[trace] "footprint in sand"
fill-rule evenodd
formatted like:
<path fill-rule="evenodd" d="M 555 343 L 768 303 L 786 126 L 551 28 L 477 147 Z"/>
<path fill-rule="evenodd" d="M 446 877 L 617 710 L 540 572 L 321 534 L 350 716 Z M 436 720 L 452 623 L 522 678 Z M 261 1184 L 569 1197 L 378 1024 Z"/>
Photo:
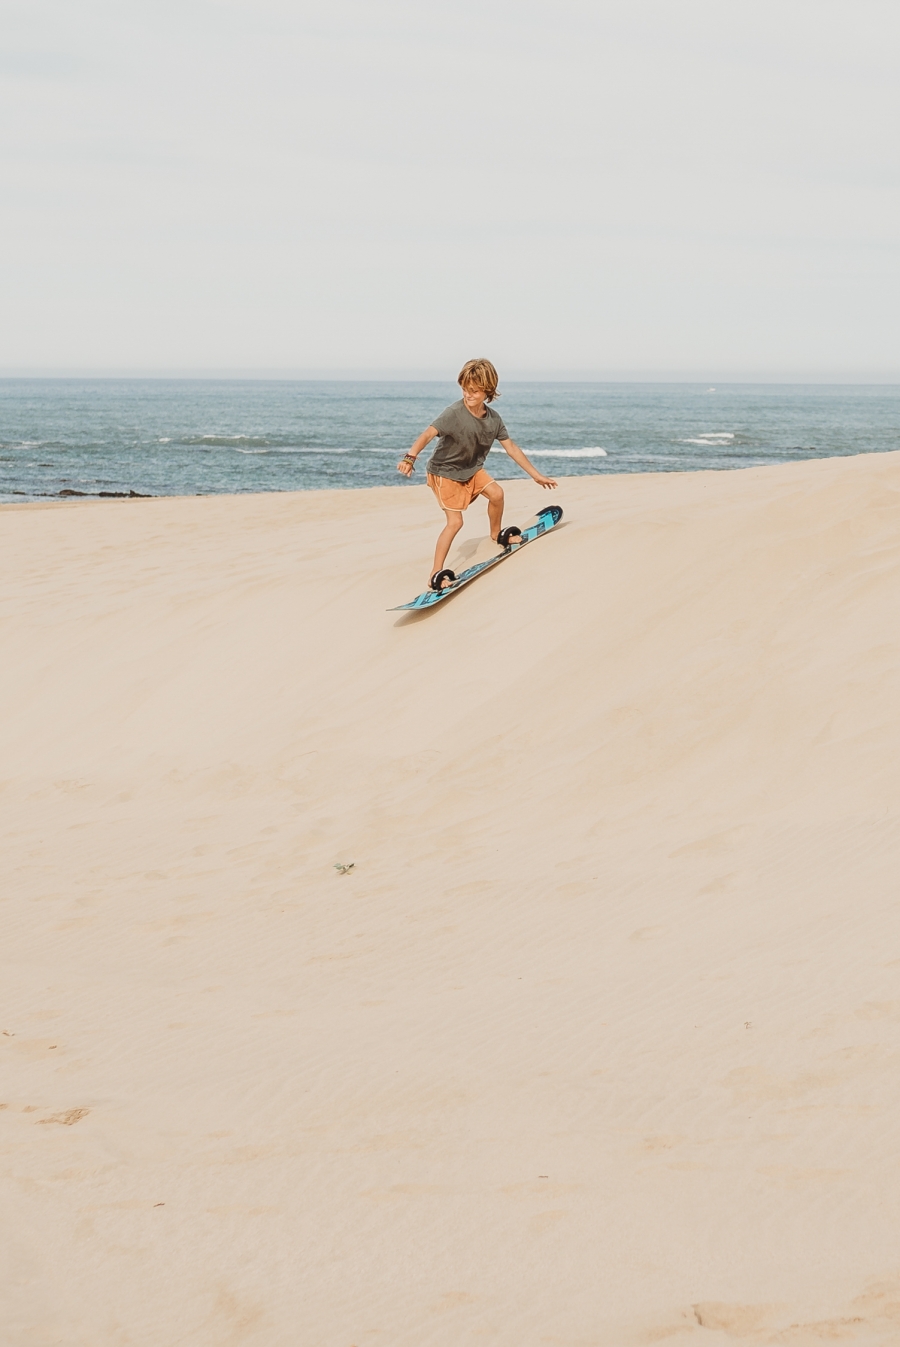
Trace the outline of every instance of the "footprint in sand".
<path fill-rule="evenodd" d="M 88 1115 L 91 1110 L 84 1108 L 73 1108 L 60 1113 L 56 1114 L 44 1119 L 37 1120 L 38 1124 L 46 1124 L 57 1123 L 66 1126 L 72 1126 L 82 1118 Z"/>

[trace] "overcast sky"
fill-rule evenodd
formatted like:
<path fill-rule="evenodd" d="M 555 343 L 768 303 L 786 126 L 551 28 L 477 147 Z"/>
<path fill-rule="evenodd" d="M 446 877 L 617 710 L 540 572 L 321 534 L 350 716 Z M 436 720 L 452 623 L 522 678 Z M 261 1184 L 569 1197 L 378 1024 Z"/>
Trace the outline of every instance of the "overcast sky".
<path fill-rule="evenodd" d="M 460 0 L 327 0 L 0 0 L 2 105 L 0 124 L 0 367 L 6 370 L 363 371 L 452 375 L 465 357 L 488 354 L 507 375 L 900 379 L 900 7 L 895 0 Z"/>

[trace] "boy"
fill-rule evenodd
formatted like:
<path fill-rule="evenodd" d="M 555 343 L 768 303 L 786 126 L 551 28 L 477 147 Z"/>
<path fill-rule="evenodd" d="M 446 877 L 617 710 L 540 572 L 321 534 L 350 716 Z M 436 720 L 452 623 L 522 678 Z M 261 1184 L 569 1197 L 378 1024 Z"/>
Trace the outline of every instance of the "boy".
<path fill-rule="evenodd" d="M 436 436 L 440 435 L 439 443 L 426 468 L 426 478 L 446 516 L 446 523 L 438 539 L 429 584 L 432 589 L 440 590 L 453 583 L 457 576 L 451 571 L 442 569 L 453 539 L 463 526 L 463 513 L 475 497 L 482 495 L 487 499 L 490 537 L 502 547 L 513 545 L 522 532 L 514 526 L 501 530 L 504 496 L 503 490 L 484 469 L 484 462 L 496 439 L 510 456 L 542 488 L 556 488 L 557 482 L 536 470 L 519 446 L 510 438 L 499 414 L 487 405 L 497 396 L 498 374 L 491 362 L 484 358 L 467 361 L 457 378 L 464 397 L 447 408 L 413 443 L 410 450 L 396 466 L 407 478 L 413 473 L 417 456 Z"/>

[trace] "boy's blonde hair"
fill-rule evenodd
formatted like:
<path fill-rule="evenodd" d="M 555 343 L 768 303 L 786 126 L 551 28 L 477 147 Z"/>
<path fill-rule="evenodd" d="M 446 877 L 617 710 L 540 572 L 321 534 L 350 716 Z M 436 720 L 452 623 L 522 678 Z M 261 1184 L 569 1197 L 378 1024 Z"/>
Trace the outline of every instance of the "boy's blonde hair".
<path fill-rule="evenodd" d="M 489 403 L 496 397 L 500 396 L 497 391 L 499 376 L 493 364 L 487 359 L 480 358 L 467 361 L 460 372 L 458 378 L 458 384 L 463 388 L 467 385 L 473 385 L 485 391 L 486 395 L 485 401 Z"/>

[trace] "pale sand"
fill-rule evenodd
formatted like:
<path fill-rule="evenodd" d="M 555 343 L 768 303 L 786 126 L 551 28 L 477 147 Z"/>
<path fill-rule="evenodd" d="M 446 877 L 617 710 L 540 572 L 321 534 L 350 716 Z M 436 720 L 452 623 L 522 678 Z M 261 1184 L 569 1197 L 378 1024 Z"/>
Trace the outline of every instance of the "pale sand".
<path fill-rule="evenodd" d="M 384 611 L 419 592 L 440 522 L 426 488 L 7 508 L 0 512 L 4 601 L 2 635 L 3 978 L 0 1341 L 20 1347 L 413 1347 L 854 1342 L 900 1343 L 900 634 L 900 454 L 725 473 L 567 479 L 551 499 L 527 482 L 510 483 L 511 521 L 557 499 L 567 523 L 423 619 Z M 477 506 L 463 548 L 487 530 Z"/>

